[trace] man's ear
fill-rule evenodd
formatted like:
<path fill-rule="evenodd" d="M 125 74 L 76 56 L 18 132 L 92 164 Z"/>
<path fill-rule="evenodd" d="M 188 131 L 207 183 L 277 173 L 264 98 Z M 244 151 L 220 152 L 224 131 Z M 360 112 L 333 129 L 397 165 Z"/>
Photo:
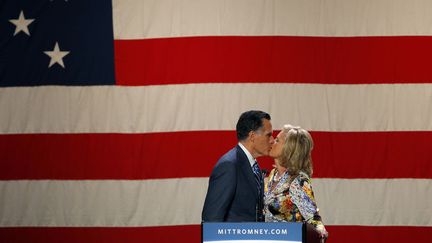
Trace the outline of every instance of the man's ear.
<path fill-rule="evenodd" d="M 249 141 L 254 142 L 254 141 L 256 134 L 254 131 L 250 131 L 248 135 L 248 137 Z"/>

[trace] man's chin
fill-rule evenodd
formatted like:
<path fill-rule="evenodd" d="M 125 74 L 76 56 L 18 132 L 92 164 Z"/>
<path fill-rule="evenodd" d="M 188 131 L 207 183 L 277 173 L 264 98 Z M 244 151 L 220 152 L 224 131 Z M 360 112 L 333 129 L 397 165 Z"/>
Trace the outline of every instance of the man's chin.
<path fill-rule="evenodd" d="M 275 155 L 274 157 L 270 152 L 267 156 L 273 159 L 275 159 Z"/>
<path fill-rule="evenodd" d="M 261 156 L 272 157 L 270 151 L 267 152 L 262 154 Z"/>

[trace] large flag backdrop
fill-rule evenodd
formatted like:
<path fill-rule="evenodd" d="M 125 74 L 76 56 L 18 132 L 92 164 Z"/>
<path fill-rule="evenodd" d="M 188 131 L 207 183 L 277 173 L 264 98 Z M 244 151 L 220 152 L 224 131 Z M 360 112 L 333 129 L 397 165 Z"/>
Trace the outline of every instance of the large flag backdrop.
<path fill-rule="evenodd" d="M 276 131 L 285 123 L 299 125 L 311 131 L 315 142 L 313 156 L 315 169 L 313 185 L 322 216 L 330 234 L 329 242 L 427 242 L 432 234 L 432 70 L 430 63 L 432 52 L 432 2 L 425 0 L 308 0 L 115 0 L 111 1 L 57 0 L 2 0 L 0 4 L 0 209 L 0 242 L 9 242 L 200 242 L 200 216 L 210 172 L 220 155 L 235 145 L 235 122 L 242 111 L 260 108 L 271 113 Z M 261 159 L 262 167 L 271 168 L 271 160 Z"/>

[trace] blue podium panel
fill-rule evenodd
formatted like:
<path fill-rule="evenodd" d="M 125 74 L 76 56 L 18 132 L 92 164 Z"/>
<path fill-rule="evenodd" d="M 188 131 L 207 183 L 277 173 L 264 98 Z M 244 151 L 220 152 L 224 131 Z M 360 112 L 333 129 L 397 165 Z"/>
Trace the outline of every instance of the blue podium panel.
<path fill-rule="evenodd" d="M 247 242 L 260 243 L 302 243 L 302 223 L 255 223 L 251 222 L 239 223 L 210 223 L 202 223 L 202 243 L 243 243 Z"/>

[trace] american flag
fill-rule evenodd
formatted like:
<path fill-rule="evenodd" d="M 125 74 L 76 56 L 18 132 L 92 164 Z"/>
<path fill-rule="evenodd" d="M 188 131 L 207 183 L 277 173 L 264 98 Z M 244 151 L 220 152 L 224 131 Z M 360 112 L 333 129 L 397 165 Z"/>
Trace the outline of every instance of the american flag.
<path fill-rule="evenodd" d="M 424 0 L 199 0 L 115 0 L 111 1 L 57 0 L 0 0 L 0 242 L 199 242 L 201 213 L 210 173 L 218 158 L 236 144 L 235 124 L 242 111 L 259 109 L 270 113 L 275 131 L 287 122 L 310 130 L 315 141 L 313 187 L 321 215 L 329 232 L 329 242 L 427 242 L 432 234 L 432 70 L 429 63 L 432 53 L 432 2 Z M 260 159 L 261 168 L 271 169 L 272 160 Z"/>

